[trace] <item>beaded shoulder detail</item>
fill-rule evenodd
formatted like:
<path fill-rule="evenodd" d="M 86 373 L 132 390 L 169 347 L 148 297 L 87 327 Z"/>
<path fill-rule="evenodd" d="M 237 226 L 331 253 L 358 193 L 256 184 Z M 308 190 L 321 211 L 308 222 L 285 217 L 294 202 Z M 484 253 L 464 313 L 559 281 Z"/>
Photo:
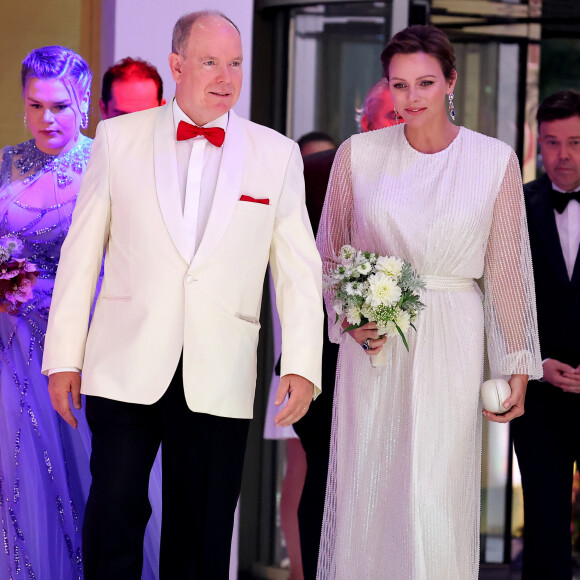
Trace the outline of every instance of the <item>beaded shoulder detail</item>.
<path fill-rule="evenodd" d="M 62 188 L 72 183 L 71 171 L 80 175 L 84 172 L 89 159 L 93 140 L 82 135 L 77 146 L 63 153 L 56 155 L 51 155 L 43 152 L 37 148 L 33 139 L 15 146 L 8 146 L 3 149 L 2 169 L 0 175 L 0 186 L 11 180 L 11 175 L 15 167 L 17 175 L 21 177 L 24 184 L 28 184 L 40 175 L 51 171 L 55 172 L 57 184 Z"/>

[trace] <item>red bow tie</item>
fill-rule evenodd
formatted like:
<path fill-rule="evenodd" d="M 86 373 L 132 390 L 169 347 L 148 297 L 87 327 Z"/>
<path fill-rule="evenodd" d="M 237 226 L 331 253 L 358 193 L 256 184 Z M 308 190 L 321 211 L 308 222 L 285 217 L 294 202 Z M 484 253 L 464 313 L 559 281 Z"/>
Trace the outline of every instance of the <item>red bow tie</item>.
<path fill-rule="evenodd" d="M 222 147 L 225 137 L 225 133 L 224 129 L 218 127 L 206 128 L 199 127 L 182 121 L 180 121 L 178 125 L 177 134 L 177 141 L 181 141 L 190 139 L 200 135 L 204 136 L 210 143 L 217 147 Z"/>

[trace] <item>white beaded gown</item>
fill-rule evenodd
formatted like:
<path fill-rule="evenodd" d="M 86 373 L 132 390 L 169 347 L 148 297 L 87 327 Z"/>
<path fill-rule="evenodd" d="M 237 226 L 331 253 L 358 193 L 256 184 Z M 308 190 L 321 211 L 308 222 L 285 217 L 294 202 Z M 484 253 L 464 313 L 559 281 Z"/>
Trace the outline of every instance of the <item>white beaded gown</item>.
<path fill-rule="evenodd" d="M 374 369 L 362 348 L 347 334 L 341 336 L 332 308 L 332 296 L 326 295 L 331 340 L 341 343 L 336 383 L 329 474 L 318 574 L 320 580 L 477 580 L 479 564 L 479 517 L 482 414 L 478 396 L 482 380 L 485 342 L 493 377 L 524 373 L 535 379 L 542 375 L 535 309 L 535 295 L 520 172 L 516 156 L 506 144 L 463 128 L 444 151 L 426 155 L 410 147 L 402 125 L 350 137 L 339 149 L 331 175 L 317 240 L 326 273 L 339 262 L 338 251 L 343 244 L 408 260 L 427 282 L 420 296 L 425 305 L 409 335 L 409 353 L 399 338 L 386 341 L 386 365 Z M 475 281 L 483 277 L 484 297 Z"/>

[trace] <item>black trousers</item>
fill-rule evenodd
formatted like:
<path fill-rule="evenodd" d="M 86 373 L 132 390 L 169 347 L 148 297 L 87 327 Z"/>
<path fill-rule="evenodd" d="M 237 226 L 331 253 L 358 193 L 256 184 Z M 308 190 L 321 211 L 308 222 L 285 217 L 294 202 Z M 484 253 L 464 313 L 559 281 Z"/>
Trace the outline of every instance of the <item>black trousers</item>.
<path fill-rule="evenodd" d="M 524 556 L 522 580 L 570 580 L 572 576 L 571 549 L 571 502 L 574 462 L 580 459 L 580 395 L 565 392 L 547 383 L 531 381 L 527 391 L 524 415 L 512 421 L 514 444 L 521 472 L 524 501 Z"/>
<path fill-rule="evenodd" d="M 304 576 L 304 580 L 315 580 L 316 576 L 319 548 L 321 537 L 327 481 L 330 447 L 333 402 L 338 351 L 338 345 L 330 342 L 325 335 L 322 362 L 322 392 L 318 398 L 311 403 L 308 413 L 293 426 L 300 439 L 306 455 L 307 471 L 298 511 L 300 541 Z"/>
<path fill-rule="evenodd" d="M 149 475 L 159 447 L 162 443 L 162 517 L 160 575 L 161 580 L 227 580 L 229 573 L 230 550 L 235 508 L 239 494 L 249 420 L 226 418 L 192 412 L 186 405 L 182 380 L 182 365 L 180 361 L 174 377 L 162 398 L 152 405 L 131 404 L 87 395 L 86 412 L 92 435 L 91 475 L 92 479 L 83 528 L 83 550 L 85 580 L 140 580 L 143 560 L 143 542 L 145 530 L 151 511 L 148 496 Z"/>

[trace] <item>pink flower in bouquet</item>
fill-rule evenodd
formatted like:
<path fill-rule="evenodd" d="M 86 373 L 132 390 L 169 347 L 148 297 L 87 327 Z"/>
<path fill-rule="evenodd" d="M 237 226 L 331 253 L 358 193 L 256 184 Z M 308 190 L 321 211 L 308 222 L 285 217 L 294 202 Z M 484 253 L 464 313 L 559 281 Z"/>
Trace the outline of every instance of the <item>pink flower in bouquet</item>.
<path fill-rule="evenodd" d="M 25 277 L 24 277 L 17 282 L 18 283 L 13 284 L 12 289 L 6 292 L 5 297 L 7 300 L 13 304 L 22 303 L 26 302 L 32 298 L 33 292 L 32 294 L 33 282 Z"/>
<path fill-rule="evenodd" d="M 29 262 L 24 258 L 16 258 L 14 254 L 21 251 L 24 247 L 21 241 L 15 238 L 5 238 L 0 241 L 0 312 L 8 312 L 13 314 L 17 312 L 20 305 L 30 300 L 33 296 L 32 289 L 36 282 L 38 276 L 38 272 L 35 264 Z"/>
<path fill-rule="evenodd" d="M 17 276 L 20 272 L 20 265 L 16 259 L 12 261 L 5 264 L 0 267 L 0 279 L 4 279 L 8 280 L 13 278 Z"/>
<path fill-rule="evenodd" d="M 32 262 L 25 261 L 23 268 L 25 272 L 30 273 L 34 273 L 38 274 L 38 272 L 35 264 L 31 263 Z"/>

